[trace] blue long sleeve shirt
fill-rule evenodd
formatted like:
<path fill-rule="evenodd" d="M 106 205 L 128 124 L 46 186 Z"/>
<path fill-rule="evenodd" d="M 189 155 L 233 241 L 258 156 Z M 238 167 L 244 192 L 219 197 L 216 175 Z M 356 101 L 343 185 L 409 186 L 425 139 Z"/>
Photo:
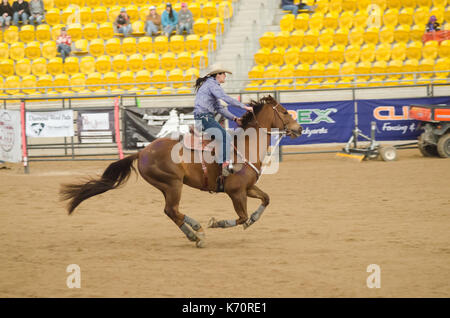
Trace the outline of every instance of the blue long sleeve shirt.
<path fill-rule="evenodd" d="M 161 23 L 163 27 L 170 25 L 176 26 L 178 23 L 178 16 L 177 12 L 173 10 L 173 17 L 172 21 L 169 17 L 169 13 L 166 11 L 163 12 L 161 16 Z"/>
<path fill-rule="evenodd" d="M 244 108 L 245 105 L 237 100 L 226 95 L 223 89 L 217 81 L 213 77 L 209 77 L 202 85 L 198 91 L 195 99 L 194 114 L 197 115 L 205 114 L 209 113 L 213 115 L 217 112 L 221 114 L 228 119 L 232 121 L 235 116 L 220 104 L 219 100 L 222 100 L 229 105 Z"/>

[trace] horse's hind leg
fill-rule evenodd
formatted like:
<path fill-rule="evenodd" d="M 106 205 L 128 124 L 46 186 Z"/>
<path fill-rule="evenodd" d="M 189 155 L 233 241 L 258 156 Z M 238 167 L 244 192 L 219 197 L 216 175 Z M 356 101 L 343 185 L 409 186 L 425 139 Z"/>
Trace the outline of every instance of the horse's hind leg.
<path fill-rule="evenodd" d="M 243 225 L 244 230 L 257 221 L 261 216 L 268 205 L 270 201 L 269 196 L 255 185 L 252 186 L 252 187 L 248 189 L 247 194 L 249 197 L 256 198 L 260 199 L 262 201 L 260 206 L 258 208 Z"/>
<path fill-rule="evenodd" d="M 179 212 L 179 203 L 181 198 L 181 194 L 182 182 L 175 182 L 168 187 L 163 191 L 165 198 L 166 202 L 164 211 L 173 221 L 187 237 L 190 240 L 196 242 L 196 247 L 204 247 L 205 243 L 205 233 L 203 229 L 200 224 L 195 220 L 186 215 Z"/>

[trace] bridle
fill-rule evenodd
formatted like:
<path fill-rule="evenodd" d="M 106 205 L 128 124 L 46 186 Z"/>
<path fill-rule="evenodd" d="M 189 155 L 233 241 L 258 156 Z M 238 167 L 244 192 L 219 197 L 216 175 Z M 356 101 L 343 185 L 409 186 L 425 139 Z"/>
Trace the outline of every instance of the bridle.
<path fill-rule="evenodd" d="M 274 114 L 276 114 L 283 124 L 283 130 L 278 132 L 274 133 L 270 131 L 267 131 L 267 134 L 271 135 L 274 134 L 279 134 L 284 135 L 289 131 L 288 127 L 287 129 L 288 123 L 284 121 L 277 108 L 278 106 L 282 106 L 277 102 L 272 108 L 274 110 Z M 252 111 L 251 111 L 257 126 L 259 126 L 261 129 L 261 126 L 258 121 L 254 112 Z"/>

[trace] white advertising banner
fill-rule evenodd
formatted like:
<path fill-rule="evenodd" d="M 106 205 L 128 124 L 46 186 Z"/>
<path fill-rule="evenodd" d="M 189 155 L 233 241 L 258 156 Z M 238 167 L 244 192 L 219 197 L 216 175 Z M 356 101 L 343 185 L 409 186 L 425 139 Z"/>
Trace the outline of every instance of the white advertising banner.
<path fill-rule="evenodd" d="M 69 137 L 74 136 L 73 110 L 65 110 L 61 111 L 38 112 L 34 112 L 26 111 L 26 135 L 30 137 Z"/>
<path fill-rule="evenodd" d="M 22 161 L 21 144 L 21 132 L 20 115 L 20 111 L 0 110 L 0 160 L 10 162 L 18 162 Z"/>

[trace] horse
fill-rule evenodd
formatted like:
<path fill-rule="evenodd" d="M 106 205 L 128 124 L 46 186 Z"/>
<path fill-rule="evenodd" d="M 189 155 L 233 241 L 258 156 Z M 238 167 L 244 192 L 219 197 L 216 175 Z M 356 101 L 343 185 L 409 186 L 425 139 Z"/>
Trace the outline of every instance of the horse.
<path fill-rule="evenodd" d="M 177 162 L 173 160 L 173 152 L 181 157 L 186 152 L 194 152 L 184 147 L 179 147 L 179 151 L 172 151 L 176 145 L 180 146 L 180 141 L 169 138 L 157 138 L 142 150 L 110 164 L 99 179 L 91 179 L 87 182 L 78 184 L 66 184 L 61 186 L 60 193 L 62 200 L 69 200 L 67 209 L 70 216 L 80 203 L 91 197 L 119 187 L 126 182 L 132 171 L 137 172 L 133 164 L 137 159 L 137 168 L 142 178 L 162 192 L 165 199 L 164 212 L 180 229 L 190 241 L 195 242 L 197 247 L 205 247 L 205 232 L 200 223 L 179 210 L 182 188 L 184 184 L 197 189 L 215 192 L 215 182 L 222 172 L 221 165 L 215 162 L 209 163 L 188 162 L 182 161 Z M 262 163 L 270 144 L 270 134 L 273 129 L 278 129 L 291 138 L 295 138 L 301 136 L 302 128 L 283 106 L 275 100 L 272 96 L 268 95 L 257 101 L 252 101 L 248 104 L 254 109 L 244 114 L 241 126 L 244 132 L 251 128 L 262 129 L 263 133 L 257 135 L 259 146 L 259 138 L 267 138 L 267 144 L 254 163 L 246 162 L 241 165 L 241 169 L 223 179 L 223 190 L 231 199 L 238 218 L 234 220 L 218 220 L 211 218 L 208 223 L 209 228 L 226 228 L 241 225 L 246 229 L 260 218 L 270 201 L 269 195 L 255 185 L 261 173 Z M 261 199 L 260 207 L 249 217 L 247 211 L 247 197 Z M 249 149 L 249 139 L 245 138 L 246 149 Z M 205 181 L 208 186 L 205 190 Z"/>

